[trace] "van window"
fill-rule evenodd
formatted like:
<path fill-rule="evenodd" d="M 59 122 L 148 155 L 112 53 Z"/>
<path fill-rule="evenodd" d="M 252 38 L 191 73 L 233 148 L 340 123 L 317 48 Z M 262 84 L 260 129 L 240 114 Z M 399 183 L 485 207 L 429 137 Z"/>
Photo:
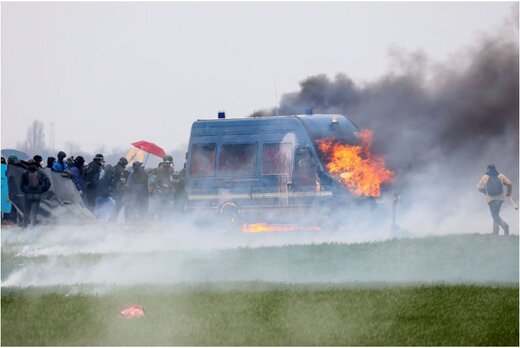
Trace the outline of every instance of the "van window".
<path fill-rule="evenodd" d="M 219 174 L 223 176 L 254 176 L 256 171 L 257 153 L 258 144 L 224 144 L 222 146 L 219 158 Z"/>
<path fill-rule="evenodd" d="M 270 144 L 264 144 L 262 154 L 262 175 L 280 175 L 289 173 L 292 157 L 292 143 L 272 143 Z"/>
<path fill-rule="evenodd" d="M 212 143 L 208 144 L 192 144 L 191 157 L 190 175 L 193 177 L 206 177 L 213 176 L 215 172 L 216 146 L 216 144 Z"/>

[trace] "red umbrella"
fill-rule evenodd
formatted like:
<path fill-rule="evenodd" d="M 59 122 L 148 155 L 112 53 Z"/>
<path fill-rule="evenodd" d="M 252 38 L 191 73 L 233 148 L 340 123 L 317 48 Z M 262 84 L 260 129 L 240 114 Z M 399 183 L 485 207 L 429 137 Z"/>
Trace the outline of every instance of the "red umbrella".
<path fill-rule="evenodd" d="M 154 143 L 142 140 L 142 141 L 135 142 L 130 145 L 132 145 L 150 154 L 152 154 L 162 158 L 166 155 L 165 151 L 160 147 Z"/>

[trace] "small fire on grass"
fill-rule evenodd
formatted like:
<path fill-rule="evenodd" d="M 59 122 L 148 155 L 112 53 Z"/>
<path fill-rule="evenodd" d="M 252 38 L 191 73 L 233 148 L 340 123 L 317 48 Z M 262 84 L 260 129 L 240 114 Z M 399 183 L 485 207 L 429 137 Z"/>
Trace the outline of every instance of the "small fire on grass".
<path fill-rule="evenodd" d="M 319 231 L 321 230 L 320 226 L 313 226 L 291 225 L 276 225 L 265 223 L 255 223 L 253 224 L 243 224 L 241 231 L 244 233 L 255 233 L 276 232 L 280 232 L 301 231 Z"/>
<path fill-rule="evenodd" d="M 364 129 L 360 131 L 359 134 L 361 141 L 359 145 L 348 145 L 332 140 L 318 140 L 317 145 L 325 161 L 328 171 L 332 174 L 337 176 L 339 181 L 347 187 L 349 191 L 356 196 L 377 197 L 381 196 L 381 185 L 390 182 L 394 173 L 385 167 L 385 162 L 383 157 L 373 154 L 371 149 L 372 143 L 372 131 Z"/>

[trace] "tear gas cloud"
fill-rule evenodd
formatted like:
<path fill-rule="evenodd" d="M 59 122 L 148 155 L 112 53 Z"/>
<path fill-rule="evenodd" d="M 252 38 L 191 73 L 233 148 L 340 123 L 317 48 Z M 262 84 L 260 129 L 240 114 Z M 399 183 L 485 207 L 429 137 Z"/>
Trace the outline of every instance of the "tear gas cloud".
<path fill-rule="evenodd" d="M 259 282 L 308 284 L 405 283 L 506 284 L 518 282 L 518 241 L 487 236 L 475 236 L 469 239 L 463 236 L 433 237 L 410 240 L 394 240 L 372 243 L 359 242 L 383 236 L 330 233 L 326 231 L 309 233 L 267 234 L 255 235 L 228 233 L 214 229 L 199 229 L 187 222 L 181 224 L 113 225 L 109 228 L 100 224 L 77 227 L 39 227 L 24 231 L 14 228 L 2 231 L 2 287 L 57 287 L 68 293 L 85 292 L 103 293 L 115 290 L 120 286 L 218 283 L 224 285 L 228 283 Z"/>

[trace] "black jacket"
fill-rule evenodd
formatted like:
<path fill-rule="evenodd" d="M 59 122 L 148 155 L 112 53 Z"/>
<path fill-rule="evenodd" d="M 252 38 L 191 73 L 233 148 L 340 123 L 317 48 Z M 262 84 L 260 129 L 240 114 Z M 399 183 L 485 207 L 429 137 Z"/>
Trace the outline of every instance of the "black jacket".
<path fill-rule="evenodd" d="M 20 183 L 20 187 L 23 192 L 27 194 L 42 194 L 49 190 L 51 185 L 50 181 L 45 174 L 38 170 L 31 172 L 27 169 L 22 175 L 21 181 Z"/>

